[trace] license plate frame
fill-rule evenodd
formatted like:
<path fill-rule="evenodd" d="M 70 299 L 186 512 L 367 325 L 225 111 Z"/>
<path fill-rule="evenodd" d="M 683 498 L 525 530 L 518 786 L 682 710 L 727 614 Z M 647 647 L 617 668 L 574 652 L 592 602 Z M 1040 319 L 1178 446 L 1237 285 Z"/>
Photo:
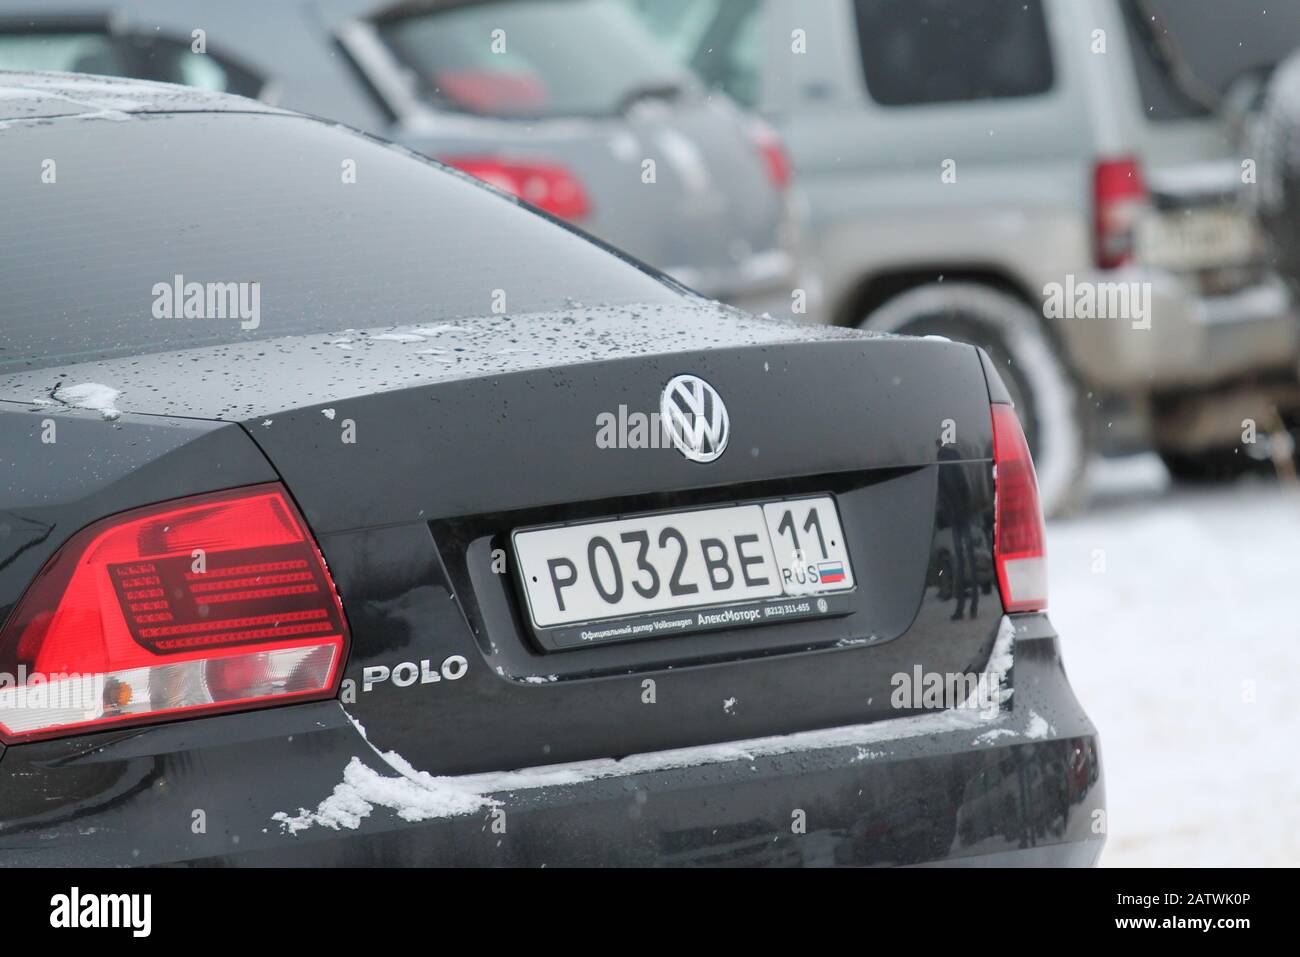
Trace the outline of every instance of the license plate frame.
<path fill-rule="evenodd" d="M 527 622 L 538 642 L 549 651 L 812 618 L 843 616 L 853 611 L 857 582 L 836 499 L 828 492 L 626 514 L 513 529 L 510 534 L 515 574 Z M 696 590 L 678 594 L 673 584 Z"/>

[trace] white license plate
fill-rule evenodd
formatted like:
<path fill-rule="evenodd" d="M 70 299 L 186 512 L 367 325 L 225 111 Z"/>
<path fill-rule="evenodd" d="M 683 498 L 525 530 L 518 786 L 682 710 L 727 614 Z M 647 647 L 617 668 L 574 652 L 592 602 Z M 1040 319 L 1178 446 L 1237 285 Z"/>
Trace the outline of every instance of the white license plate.
<path fill-rule="evenodd" d="M 1157 214 L 1142 219 L 1138 229 L 1138 248 L 1141 261 L 1150 265 L 1176 269 L 1190 269 L 1242 263 L 1252 260 L 1257 252 L 1257 235 L 1250 220 L 1244 215 L 1234 210 L 1195 210 L 1165 215 Z"/>
<path fill-rule="evenodd" d="M 534 626 L 544 628 L 691 608 L 852 590 L 856 585 L 833 498 L 819 497 L 658 514 L 573 525 L 514 531 L 513 543 Z"/>

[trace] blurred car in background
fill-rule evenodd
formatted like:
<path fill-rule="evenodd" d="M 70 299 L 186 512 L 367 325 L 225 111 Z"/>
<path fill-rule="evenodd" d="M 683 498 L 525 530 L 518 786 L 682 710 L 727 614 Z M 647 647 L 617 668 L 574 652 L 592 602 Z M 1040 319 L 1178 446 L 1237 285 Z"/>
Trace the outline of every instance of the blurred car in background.
<path fill-rule="evenodd" d="M 1019 407 L 1038 468 L 1045 508 L 1058 513 L 1076 500 L 1093 446 L 1114 450 L 1150 442 L 1176 477 L 1195 478 L 1235 473 L 1251 463 L 1241 446 L 1243 419 L 1254 419 L 1261 433 L 1297 424 L 1300 402 L 1296 371 L 1300 332 L 1288 294 L 1267 265 L 1256 222 L 1237 197 L 1243 171 L 1226 122 L 1194 90 L 1152 3 L 1132 0 L 834 0 L 810 5 L 789 0 L 608 0 L 635 10 L 672 53 L 704 79 L 772 120 L 788 144 L 797 175 L 811 203 L 810 240 L 823 272 L 826 322 L 898 332 L 939 334 L 980 344 L 993 356 Z M 1135 294 L 1125 316 L 1047 318 L 1046 298 L 1052 289 Z"/>
<path fill-rule="evenodd" d="M 198 2 L 193 0 L 0 0 L 0 69 L 74 71 L 157 80 L 240 94 L 331 119 L 403 144 L 477 176 L 665 271 L 697 291 L 756 312 L 790 316 L 796 287 L 815 297 L 817 287 L 802 265 L 797 210 L 784 151 L 770 128 L 703 86 L 657 46 L 626 9 L 589 0 L 376 3 L 372 0 Z"/>

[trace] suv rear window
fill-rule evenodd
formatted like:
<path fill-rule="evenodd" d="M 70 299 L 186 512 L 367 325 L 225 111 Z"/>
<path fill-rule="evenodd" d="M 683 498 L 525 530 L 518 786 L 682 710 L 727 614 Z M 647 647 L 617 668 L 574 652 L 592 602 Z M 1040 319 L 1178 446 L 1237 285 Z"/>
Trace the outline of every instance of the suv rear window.
<path fill-rule="evenodd" d="M 78 119 L 16 124 L 0 132 L 0 182 L 7 183 L 0 226 L 0 372 L 289 336 L 440 322 L 492 313 L 500 289 L 506 316 L 569 309 L 576 276 L 581 278 L 585 301 L 593 306 L 680 302 L 675 288 L 460 174 L 438 172 L 412 154 L 296 116 L 184 113 L 112 122 Z M 181 288 L 187 301 L 191 282 L 210 297 L 237 286 L 242 305 L 257 301 L 256 326 L 225 309 L 182 310 L 183 299 L 161 287 Z M 41 177 L 55 157 L 54 180 Z M 183 156 L 184 162 L 158 162 L 159 156 Z"/>
<path fill-rule="evenodd" d="M 1041 0 L 855 0 L 858 37 L 868 90 L 874 100 L 888 107 L 1033 96 L 1050 90 L 1053 82 L 1053 63 Z"/>
<path fill-rule="evenodd" d="M 1238 0 L 1229 4 L 1219 0 L 1122 0 L 1143 113 L 1149 120 L 1158 122 L 1211 117 L 1234 80 L 1246 75 L 1263 78 L 1272 67 L 1291 52 L 1300 33 L 1300 4 L 1277 5 L 1261 0 Z"/>
<path fill-rule="evenodd" d="M 607 116 L 619 113 L 634 100 L 647 95 L 671 95 L 683 90 L 689 75 L 653 39 L 629 10 L 600 0 L 521 0 L 444 6 L 412 13 L 404 10 L 375 22 L 380 35 L 398 61 L 410 70 L 423 97 L 436 107 L 505 118 L 538 118 L 568 116 Z"/>
<path fill-rule="evenodd" d="M 1182 55 L 1177 39 L 1169 34 L 1162 19 L 1148 20 L 1146 5 L 1130 0 L 1123 0 L 1121 6 L 1132 53 L 1143 113 L 1149 120 L 1164 121 L 1201 118 L 1211 114 L 1210 104 L 1198 100 L 1194 90 L 1189 89 L 1178 79 L 1175 58 Z"/>

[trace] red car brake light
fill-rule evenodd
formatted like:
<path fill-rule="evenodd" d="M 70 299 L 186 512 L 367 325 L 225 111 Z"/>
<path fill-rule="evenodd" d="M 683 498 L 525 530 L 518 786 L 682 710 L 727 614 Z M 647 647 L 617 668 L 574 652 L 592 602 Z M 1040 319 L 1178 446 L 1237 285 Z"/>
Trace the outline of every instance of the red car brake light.
<path fill-rule="evenodd" d="M 334 695 L 350 639 L 334 584 L 312 536 L 281 485 L 273 483 L 171 501 L 122 513 L 92 524 L 67 541 L 38 574 L 0 634 L 0 738 L 6 741 L 58 736 L 205 713 L 249 709 Z"/>
<path fill-rule="evenodd" d="M 1047 607 L 1047 573 L 1044 526 L 1035 473 L 1025 436 L 1013 406 L 995 403 L 992 407 L 995 474 L 995 515 L 994 548 L 997 575 L 1004 607 L 1007 612 L 1039 611 Z"/>
<path fill-rule="evenodd" d="M 590 202 L 581 182 L 565 168 L 557 164 L 537 161 L 510 161 L 493 157 L 454 156 L 439 158 L 446 164 L 493 185 L 559 218 L 574 221 L 582 219 L 590 213 Z"/>
<path fill-rule="evenodd" d="M 1135 232 L 1138 220 L 1149 204 L 1149 196 L 1142 177 L 1139 163 L 1134 158 L 1098 162 L 1094 171 L 1095 256 L 1098 267 L 1104 269 L 1118 268 L 1132 262 L 1135 254 Z"/>

